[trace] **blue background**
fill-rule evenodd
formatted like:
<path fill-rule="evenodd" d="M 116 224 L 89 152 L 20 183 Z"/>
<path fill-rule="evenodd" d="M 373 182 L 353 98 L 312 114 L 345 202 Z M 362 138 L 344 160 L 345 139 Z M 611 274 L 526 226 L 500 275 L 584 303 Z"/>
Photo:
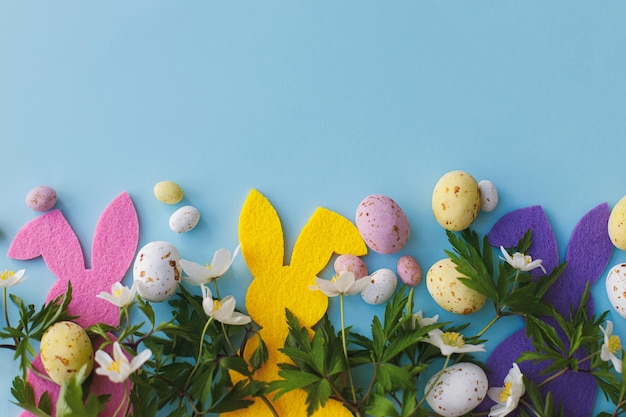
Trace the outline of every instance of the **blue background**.
<path fill-rule="evenodd" d="M 257 188 L 273 202 L 284 224 L 288 254 L 301 228 L 318 205 L 352 218 L 359 202 L 368 194 L 381 193 L 391 197 L 404 209 L 412 226 L 409 244 L 398 255 L 368 255 L 365 259 L 371 271 L 381 267 L 393 268 L 400 254 L 412 254 L 426 271 L 449 247 L 443 230 L 434 220 L 430 206 L 432 189 L 441 175 L 456 168 L 468 171 L 478 179 L 491 179 L 499 189 L 501 203 L 493 213 L 482 213 L 473 228 L 484 234 L 503 213 L 540 203 L 553 225 L 563 257 L 572 228 L 587 211 L 606 200 L 612 207 L 626 192 L 626 24 L 626 3 L 614 1 L 479 1 L 307 2 L 107 1 L 21 2 L 1 0 L 0 5 L 0 137 L 3 165 L 0 186 L 0 253 L 5 254 L 18 228 L 39 214 L 25 207 L 25 194 L 37 184 L 55 187 L 61 208 L 81 240 L 88 261 L 94 226 L 102 210 L 122 191 L 129 191 L 140 217 L 140 246 L 154 240 L 169 240 L 185 258 L 205 263 L 219 247 L 236 247 L 238 214 L 250 189 Z M 32 304 L 41 304 L 54 278 L 41 260 L 21 262 L 2 256 L 0 268 L 27 269 L 29 281 L 13 290 Z M 190 233 L 177 235 L 167 227 L 170 214 L 185 203 L 196 206 L 203 216 L 200 225 Z M 221 284 L 222 293 L 234 292 L 243 308 L 243 286 L 252 279 L 241 256 Z M 152 187 L 161 180 L 176 180 L 185 190 L 185 200 L 174 207 L 155 200 Z M 346 320 L 366 332 L 370 317 L 383 311 L 352 297 Z M 8 352 L 0 352 L 0 398 L 4 407 L 11 398 L 9 388 L 15 367 Z M 488 335 L 488 351 L 520 323 L 502 320 Z M 442 314 L 421 283 L 415 300 L 427 315 Z M 494 312 L 486 308 L 475 315 L 450 319 L 473 322 L 468 332 L 478 331 Z M 602 278 L 593 289 L 599 312 L 609 309 Z M 618 334 L 626 334 L 626 322 L 611 311 Z M 626 260 L 623 251 L 615 250 L 610 265 Z"/>

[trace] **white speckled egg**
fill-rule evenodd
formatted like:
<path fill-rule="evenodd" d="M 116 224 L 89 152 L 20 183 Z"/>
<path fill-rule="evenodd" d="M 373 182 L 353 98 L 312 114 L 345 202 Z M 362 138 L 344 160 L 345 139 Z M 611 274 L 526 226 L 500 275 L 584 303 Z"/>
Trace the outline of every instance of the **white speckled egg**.
<path fill-rule="evenodd" d="M 85 365 L 87 365 L 86 371 L 84 375 L 86 377 L 90 374 L 93 367 L 94 355 L 92 344 L 85 330 L 75 323 L 68 321 L 62 321 L 56 323 L 46 330 L 41 339 L 40 350 L 40 357 L 45 370 L 49 377 L 56 383 L 60 385 L 74 375 Z"/>
<path fill-rule="evenodd" d="M 357 208 L 355 222 L 358 230 L 368 247 L 377 253 L 388 254 L 396 253 L 404 247 L 408 240 L 410 232 L 410 226 L 407 218 L 404 212 L 394 200 L 384 195 L 378 194 L 374 194 L 369 196 L 362 200 Z"/>
<path fill-rule="evenodd" d="M 374 305 L 385 303 L 393 294 L 397 286 L 397 278 L 395 273 L 389 269 L 384 268 L 376 271 L 370 275 L 370 283 L 361 293 L 361 297 L 366 303 Z"/>
<path fill-rule="evenodd" d="M 480 190 L 477 182 L 469 173 L 462 171 L 451 171 L 442 176 L 437 183 L 434 189 L 432 197 L 432 210 L 436 220 L 445 230 L 456 231 L 463 230 L 470 226 L 477 216 L 481 206 Z"/>
<path fill-rule="evenodd" d="M 447 311 L 457 314 L 471 314 L 481 309 L 485 303 L 486 297 L 478 292 L 464 285 L 458 278 L 466 276 L 457 271 L 456 266 L 452 260 L 447 257 L 436 262 L 429 270 L 426 278 L 427 288 L 436 303 Z"/>
<path fill-rule="evenodd" d="M 404 255 L 400 257 L 397 263 L 397 268 L 398 274 L 400 278 L 403 283 L 409 286 L 414 286 L 418 285 L 421 280 L 422 276 L 422 272 L 421 268 L 419 264 L 412 256 L 408 255 Z"/>
<path fill-rule="evenodd" d="M 488 381 L 485 372 L 477 365 L 470 363 L 460 362 L 460 363 L 450 366 L 443 370 L 440 376 L 434 375 L 427 383 L 425 389 L 427 393 L 426 400 L 435 413 L 444 417 L 458 417 L 464 415 L 474 409 L 482 402 L 486 395 L 488 388 Z"/>
<path fill-rule="evenodd" d="M 358 279 L 368 275 L 368 271 L 367 267 L 364 262 L 361 258 L 354 255 L 345 254 L 337 257 L 334 263 L 334 269 L 336 274 L 340 274 L 341 272 L 348 271 L 353 272 L 356 279 Z"/>
<path fill-rule="evenodd" d="M 609 301 L 615 310 L 621 317 L 626 318 L 626 263 L 622 263 L 611 267 L 607 275 L 605 283 L 606 285 L 606 290 Z"/>
<path fill-rule="evenodd" d="M 184 233 L 189 231 L 195 228 L 198 223 L 200 219 L 200 213 L 195 207 L 191 206 L 184 206 L 175 211 L 171 216 L 169 220 L 169 225 L 171 230 L 177 233 Z"/>
<path fill-rule="evenodd" d="M 180 264 L 179 266 L 180 257 L 179 253 L 173 245 L 164 241 L 155 241 L 147 244 L 141 248 L 135 260 L 133 268 L 133 277 L 135 282 L 137 282 L 137 290 L 140 296 L 149 301 L 156 302 L 160 302 L 165 300 L 172 296 L 177 290 L 181 277 Z"/>
<path fill-rule="evenodd" d="M 622 250 L 626 250 L 626 197 L 624 195 L 612 209 L 608 222 L 608 232 L 611 240 L 615 247 Z"/>
<path fill-rule="evenodd" d="M 480 192 L 481 204 L 481 210 L 485 212 L 491 212 L 497 207 L 499 199 L 497 190 L 495 186 L 491 181 L 487 180 L 481 180 L 478 184 Z"/>

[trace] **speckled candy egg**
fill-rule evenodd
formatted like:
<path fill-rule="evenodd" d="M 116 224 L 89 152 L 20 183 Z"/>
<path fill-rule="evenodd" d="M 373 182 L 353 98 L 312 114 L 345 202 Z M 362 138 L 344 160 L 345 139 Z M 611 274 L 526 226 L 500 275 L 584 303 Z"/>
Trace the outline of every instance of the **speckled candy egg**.
<path fill-rule="evenodd" d="M 341 272 L 348 271 L 353 272 L 356 279 L 358 279 L 368 275 L 368 271 L 367 267 L 364 262 L 361 258 L 354 255 L 345 254 L 337 257 L 333 265 L 336 274 L 340 274 Z"/>
<path fill-rule="evenodd" d="M 385 303 L 393 294 L 397 286 L 397 278 L 395 273 L 389 269 L 384 268 L 376 271 L 370 275 L 370 283 L 361 293 L 361 297 L 366 303 L 374 305 Z"/>
<path fill-rule="evenodd" d="M 621 317 L 626 318 L 626 263 L 622 263 L 614 266 L 608 272 L 605 283 L 606 285 L 606 290 L 609 301 L 615 310 Z"/>
<path fill-rule="evenodd" d="M 49 210 L 55 206 L 57 199 L 57 195 L 55 190 L 48 186 L 38 186 L 31 189 L 28 193 L 26 197 L 26 203 L 29 208 L 33 210 L 41 212 Z"/>
<path fill-rule="evenodd" d="M 626 197 L 624 195 L 612 209 L 608 222 L 608 232 L 611 240 L 615 247 L 622 250 L 626 250 Z"/>
<path fill-rule="evenodd" d="M 478 406 L 484 399 L 488 390 L 488 381 L 485 372 L 477 365 L 470 363 L 461 362 L 445 368 L 437 380 L 437 374 L 430 378 L 425 387 L 425 392 L 427 392 L 426 401 L 436 414 L 445 417 L 458 417 L 466 414 Z"/>
<path fill-rule="evenodd" d="M 432 197 L 432 210 L 436 220 L 445 230 L 456 231 L 463 230 L 470 226 L 477 216 L 481 206 L 480 193 L 479 187 L 476 181 L 469 173 L 462 171 L 451 171 L 442 176 L 437 183 L 434 189 Z"/>
<path fill-rule="evenodd" d="M 181 278 L 180 265 L 179 267 L 180 256 L 178 251 L 172 244 L 162 241 L 155 241 L 147 244 L 140 250 L 135 260 L 133 268 L 133 277 L 135 282 L 137 282 L 137 290 L 140 296 L 148 301 L 159 302 L 166 300 L 176 292 Z"/>
<path fill-rule="evenodd" d="M 86 378 L 91 372 L 93 367 L 94 355 L 92 344 L 86 332 L 78 325 L 69 321 L 63 321 L 54 324 L 45 332 L 41 339 L 40 348 L 40 357 L 45 370 L 50 378 L 56 383 L 60 385 L 74 375 L 85 365 L 87 366 L 85 376 Z"/>
<path fill-rule="evenodd" d="M 436 303 L 447 311 L 457 314 L 470 314 L 480 310 L 485 303 L 486 297 L 478 292 L 464 285 L 458 278 L 466 276 L 457 271 L 456 266 L 452 260 L 447 257 L 436 262 L 429 270 L 426 277 L 427 289 Z"/>
<path fill-rule="evenodd" d="M 177 233 L 184 233 L 189 231 L 195 228 L 198 223 L 200 219 L 200 213 L 195 207 L 191 206 L 184 206 L 175 211 L 171 216 L 169 220 L 169 225 L 171 230 Z"/>
<path fill-rule="evenodd" d="M 356 226 L 368 247 L 377 253 L 388 254 L 396 253 L 404 247 L 408 240 L 410 232 L 410 228 L 408 220 L 405 214 L 398 204 L 392 199 L 384 195 L 379 194 L 375 194 L 367 197 L 361 201 L 356 210 Z"/>
<path fill-rule="evenodd" d="M 408 255 L 404 255 L 400 257 L 397 263 L 397 268 L 398 274 L 400 278 L 403 283 L 409 286 L 414 286 L 418 285 L 421 280 L 422 276 L 422 272 L 421 268 L 419 264 L 412 256 Z"/>
<path fill-rule="evenodd" d="M 155 185 L 153 192 L 156 198 L 160 201 L 167 204 L 175 204 L 179 202 L 183 199 L 184 194 L 182 189 L 179 184 L 172 181 L 161 181 Z"/>
<path fill-rule="evenodd" d="M 481 180 L 478 184 L 480 192 L 481 206 L 481 210 L 485 212 L 491 212 L 497 207 L 499 200 L 498 192 L 495 186 L 491 181 L 487 180 Z"/>

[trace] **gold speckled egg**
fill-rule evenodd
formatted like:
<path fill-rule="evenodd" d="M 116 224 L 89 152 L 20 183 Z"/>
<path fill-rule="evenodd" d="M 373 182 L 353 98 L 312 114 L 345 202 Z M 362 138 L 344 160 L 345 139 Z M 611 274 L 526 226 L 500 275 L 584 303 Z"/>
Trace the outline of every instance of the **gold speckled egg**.
<path fill-rule="evenodd" d="M 75 374 L 86 364 L 87 368 L 85 374 L 85 378 L 90 374 L 93 367 L 94 355 L 92 344 L 85 330 L 75 323 L 67 321 L 63 321 L 54 324 L 46 331 L 42 337 L 40 347 L 40 355 L 42 363 L 49 377 L 56 383 L 60 385 L 66 380 Z"/>
<path fill-rule="evenodd" d="M 608 232 L 612 243 L 619 249 L 626 250 L 626 197 L 624 195 L 612 209 L 608 222 Z"/>
<path fill-rule="evenodd" d="M 432 200 L 432 210 L 436 220 L 439 224 L 447 230 L 454 231 L 464 230 L 471 225 L 478 215 L 481 205 L 480 190 L 477 181 L 469 173 L 462 171 L 451 171 L 442 176 L 437 183 L 433 191 Z"/>
<path fill-rule="evenodd" d="M 457 271 L 456 266 L 452 260 L 447 257 L 436 262 L 428 271 L 426 281 L 428 290 L 436 303 L 447 311 L 457 314 L 471 314 L 481 309 L 485 303 L 486 297 L 478 292 L 464 285 L 458 278 L 466 276 Z"/>

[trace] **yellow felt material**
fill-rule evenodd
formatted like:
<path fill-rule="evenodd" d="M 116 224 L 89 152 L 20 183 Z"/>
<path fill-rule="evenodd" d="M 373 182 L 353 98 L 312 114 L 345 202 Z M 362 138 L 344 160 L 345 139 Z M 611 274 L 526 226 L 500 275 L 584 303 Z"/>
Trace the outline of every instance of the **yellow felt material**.
<path fill-rule="evenodd" d="M 252 190 L 243 206 L 239 222 L 239 238 L 244 259 L 254 278 L 246 294 L 246 308 L 248 313 L 261 328 L 260 334 L 267 346 L 269 354 L 268 362 L 255 374 L 255 380 L 271 381 L 278 378 L 278 363 L 288 361 L 287 357 L 279 352 L 288 333 L 285 314 L 286 307 L 295 315 L 303 326 L 310 327 L 316 324 L 323 316 L 328 306 L 328 299 L 321 291 L 312 291 L 309 286 L 314 285 L 315 277 L 326 267 L 333 254 L 351 254 L 359 256 L 367 254 L 367 248 L 355 225 L 343 216 L 323 208 L 317 208 L 297 238 L 292 254 L 290 265 L 284 265 L 284 238 L 279 216 L 269 201 L 256 190 Z M 306 416 L 305 391 L 285 394 L 273 403 L 279 415 L 293 417 Z M 271 416 L 269 408 L 259 399 L 252 407 L 225 414 L 229 416 Z M 315 415 L 351 416 L 338 402 L 329 401 L 324 409 Z M 253 338 L 246 348 L 245 355 L 250 355 L 258 342 Z M 234 379 L 242 378 L 233 373 Z"/>

